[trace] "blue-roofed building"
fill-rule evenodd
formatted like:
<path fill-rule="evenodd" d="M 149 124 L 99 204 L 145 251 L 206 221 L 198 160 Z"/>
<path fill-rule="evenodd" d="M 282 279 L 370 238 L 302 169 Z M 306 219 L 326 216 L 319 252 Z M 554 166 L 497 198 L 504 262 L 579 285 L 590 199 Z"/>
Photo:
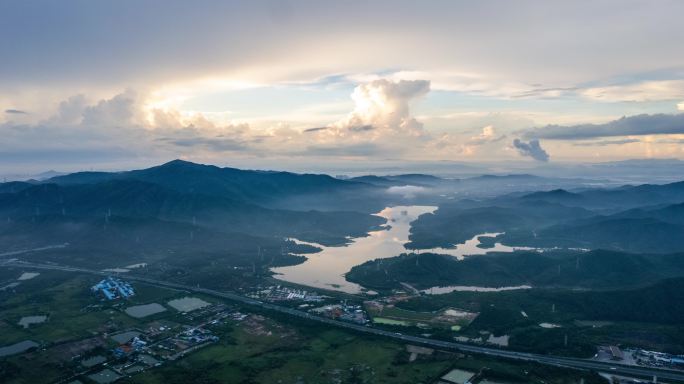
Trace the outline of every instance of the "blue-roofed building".
<path fill-rule="evenodd" d="M 131 296 L 135 295 L 135 292 L 129 283 L 112 277 L 108 277 L 95 285 L 91 288 L 93 292 L 99 293 L 103 295 L 107 300 L 112 300 L 120 298 L 127 298 Z"/>

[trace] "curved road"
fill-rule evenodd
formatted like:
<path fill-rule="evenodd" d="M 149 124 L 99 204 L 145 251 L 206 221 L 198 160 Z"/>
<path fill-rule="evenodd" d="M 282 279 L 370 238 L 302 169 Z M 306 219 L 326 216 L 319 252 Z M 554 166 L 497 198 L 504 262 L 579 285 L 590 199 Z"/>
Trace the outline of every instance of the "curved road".
<path fill-rule="evenodd" d="M 401 334 L 380 329 L 330 319 L 317 316 L 301 311 L 253 299 L 236 294 L 163 281 L 132 275 L 126 275 L 127 280 L 143 282 L 155 286 L 170 288 L 205 294 L 297 317 L 359 332 L 386 337 L 410 343 L 419 344 L 440 349 L 453 350 L 524 361 L 529 361 L 547 365 L 580 369 L 599 371 L 628 376 L 637 376 L 651 379 L 655 376 L 660 380 L 679 381 L 684 383 L 684 372 L 656 368 L 615 364 L 584 359 L 527 353 L 438 340 Z M 17 261 L 0 262 L 0 266 L 31 268 L 83 273 L 106 276 L 112 274 L 107 272 L 50 264 L 40 264 Z"/>

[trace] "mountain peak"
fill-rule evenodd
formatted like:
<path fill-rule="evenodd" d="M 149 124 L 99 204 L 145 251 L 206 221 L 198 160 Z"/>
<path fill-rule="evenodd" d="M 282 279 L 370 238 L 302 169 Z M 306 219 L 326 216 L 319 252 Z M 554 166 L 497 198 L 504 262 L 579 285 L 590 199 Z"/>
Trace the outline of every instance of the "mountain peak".
<path fill-rule="evenodd" d="M 523 198 L 547 198 L 545 197 L 552 198 L 577 198 L 581 195 L 571 192 L 564 189 L 553 189 L 555 190 L 534 192 L 523 196 Z"/>
<path fill-rule="evenodd" d="M 159 167 L 170 167 L 189 166 L 206 166 L 204 165 L 180 159 L 174 159 L 158 166 Z"/>

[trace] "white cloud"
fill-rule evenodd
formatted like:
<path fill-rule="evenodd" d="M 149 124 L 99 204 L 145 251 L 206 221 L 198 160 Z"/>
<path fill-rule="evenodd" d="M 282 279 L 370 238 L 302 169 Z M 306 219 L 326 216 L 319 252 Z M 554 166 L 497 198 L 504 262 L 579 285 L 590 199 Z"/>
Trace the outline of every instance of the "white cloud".
<path fill-rule="evenodd" d="M 376 129 L 400 130 L 411 135 L 421 135 L 422 125 L 410 115 L 409 103 L 418 98 L 427 94 L 430 89 L 430 82 L 425 80 L 401 80 L 394 82 L 385 79 L 381 79 L 357 86 L 351 96 L 355 104 L 354 110 L 348 117 L 334 125 L 353 129 L 357 127 L 369 125 Z"/>
<path fill-rule="evenodd" d="M 310 129 L 301 129 L 284 122 L 275 122 L 255 128 L 249 122 L 212 120 L 202 113 L 189 114 L 174 108 L 156 108 L 150 105 L 151 94 L 129 90 L 94 102 L 81 95 L 73 96 L 62 102 L 54 115 L 38 123 L 21 127 L 8 123 L 0 125 L 4 138 L 0 148 L 7 160 L 19 161 L 18 151 L 26 154 L 41 153 L 47 158 L 52 153 L 57 156 L 56 161 L 70 151 L 75 154 L 68 161 L 78 162 L 80 157 L 89 164 L 97 164 L 97 154 L 77 156 L 85 151 L 98 152 L 109 161 L 131 160 L 136 158 L 163 159 L 182 157 L 195 159 L 253 157 L 318 158 L 339 160 L 362 159 L 452 159 L 466 153 L 461 144 L 470 140 L 475 144 L 490 143 L 500 139 L 493 127 L 484 127 L 481 133 L 472 137 L 449 133 L 428 132 L 411 112 L 412 103 L 429 93 L 430 83 L 425 80 L 398 80 L 377 79 L 357 86 L 351 94 L 354 106 L 347 116 L 329 124 Z"/>
<path fill-rule="evenodd" d="M 601 125 L 547 127 L 530 130 L 539 116 L 522 111 L 502 113 L 455 112 L 438 117 L 414 116 L 415 103 L 430 92 L 431 83 L 423 79 L 406 80 L 374 79 L 356 87 L 351 93 L 353 106 L 346 116 L 320 125 L 305 125 L 300 121 L 232 121 L 229 114 L 216 119 L 204 113 L 181 111 L 173 106 L 154 104 L 155 96 L 149 92 L 129 90 L 101 99 L 79 95 L 70 97 L 57 105 L 56 112 L 51 116 L 35 123 L 0 122 L 0 162 L 7 164 L 44 163 L 51 168 L 60 168 L 58 164 L 71 164 L 71 169 L 79 166 L 118 165 L 119 169 L 142 163 L 147 165 L 174 158 L 183 158 L 224 163 L 231 161 L 257 159 L 282 159 L 284 165 L 288 161 L 316 161 L 327 162 L 392 160 L 495 160 L 514 159 L 517 154 L 543 161 L 548 161 L 548 154 L 536 139 L 555 139 L 544 142 L 557 159 L 593 154 L 597 148 L 614 159 L 624 155 L 616 147 L 625 147 L 651 155 L 681 153 L 681 139 L 673 136 L 666 142 L 609 142 L 599 142 L 592 146 L 574 146 L 572 142 L 579 136 L 599 137 L 631 134 L 620 130 L 613 132 L 613 123 Z M 646 125 L 654 128 L 633 134 L 680 133 L 679 129 L 659 131 L 663 124 L 654 124 L 654 116 L 648 116 Z M 521 130 L 522 138 L 529 141 L 503 142 L 515 130 Z M 673 126 L 682 116 L 665 115 L 658 118 Z M 628 118 L 621 124 L 638 120 L 642 118 Z M 423 127 L 426 120 L 431 125 L 430 129 Z"/>
<path fill-rule="evenodd" d="M 657 81 L 646 81 L 623 85 L 617 85 L 587 88 L 579 92 L 583 96 L 594 100 L 614 102 L 618 101 L 631 102 L 642 102 L 657 101 L 680 100 L 684 97 L 684 80 L 661 80 Z"/>
<path fill-rule="evenodd" d="M 468 142 L 471 145 L 481 145 L 487 143 L 496 142 L 504 139 L 507 135 L 497 135 L 493 126 L 489 125 L 482 128 L 482 132 L 479 134 L 470 138 Z"/>
<path fill-rule="evenodd" d="M 110 127 L 123 126 L 133 126 L 141 123 L 142 115 L 141 105 L 137 93 L 131 90 L 128 90 L 123 93 L 117 95 L 110 99 L 106 99 L 100 100 L 97 104 L 85 107 L 82 113 L 82 119 L 81 124 L 89 126 L 106 126 Z"/>
<path fill-rule="evenodd" d="M 400 80 L 395 82 L 387 79 L 378 79 L 357 86 L 352 93 L 351 97 L 354 102 L 354 110 L 345 117 L 327 126 L 307 130 L 303 133 L 313 150 L 319 147 L 329 148 L 334 145 L 343 147 L 348 146 L 359 148 L 360 144 L 365 150 L 357 153 L 366 153 L 373 148 L 380 153 L 390 153 L 394 151 L 399 154 L 410 150 L 421 142 L 429 140 L 429 136 L 423 128 L 423 124 L 411 115 L 410 106 L 412 102 L 428 93 L 430 88 L 429 80 Z"/>

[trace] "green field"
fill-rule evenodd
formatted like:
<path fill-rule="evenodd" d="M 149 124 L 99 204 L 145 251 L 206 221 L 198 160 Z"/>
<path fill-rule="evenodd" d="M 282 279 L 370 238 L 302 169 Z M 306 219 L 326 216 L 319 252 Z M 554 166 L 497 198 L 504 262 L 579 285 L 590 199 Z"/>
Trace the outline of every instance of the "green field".
<path fill-rule="evenodd" d="M 388 318 L 392 318 L 403 319 L 408 321 L 419 322 L 426 322 L 430 321 L 435 317 L 435 313 L 425 312 L 420 312 L 409 310 L 402 309 L 397 307 L 385 306 L 381 311 L 373 312 L 368 311 L 374 316 L 379 316 Z"/>
<path fill-rule="evenodd" d="M 141 320 L 134 319 L 122 312 L 115 302 L 102 302 L 89 288 L 100 279 L 95 276 L 78 275 L 55 272 L 42 272 L 39 276 L 31 280 L 21 282 L 14 293 L 8 291 L 0 293 L 0 345 L 9 344 L 26 339 L 30 339 L 40 343 L 54 343 L 92 336 L 95 333 L 103 331 L 105 327 L 122 329 L 142 324 Z M 139 284 L 135 284 L 136 295 L 127 300 L 122 307 L 170 299 L 179 294 L 175 291 Z M 26 330 L 17 324 L 20 318 L 37 314 L 48 315 L 50 319 L 45 323 L 33 325 Z M 99 308 L 87 307 L 100 304 Z M 16 274 L 21 274 L 20 270 L 15 270 Z"/>
<path fill-rule="evenodd" d="M 589 379 L 592 375 L 537 366 L 522 365 L 436 351 L 429 355 L 421 355 L 410 363 L 406 345 L 391 340 L 352 333 L 301 320 L 289 318 L 278 313 L 251 314 L 245 321 L 213 325 L 211 330 L 220 337 L 219 342 L 194 352 L 185 357 L 120 381 L 124 383 L 202 383 L 430 383 L 453 368 L 476 370 L 493 366 L 492 378 L 505 377 L 511 382 L 529 382 L 564 383 L 577 382 L 580 374 Z M 101 302 L 88 290 L 97 277 L 53 272 L 46 272 L 32 280 L 24 281 L 15 292 L 3 292 L 0 307 L 2 345 L 25 339 L 35 340 L 45 345 L 46 349 L 0 359 L 0 382 L 11 384 L 54 383 L 76 367 L 77 363 L 61 357 L 57 350 L 62 344 L 133 327 L 145 327 L 151 320 L 162 319 L 183 323 L 183 318 L 172 310 L 141 320 L 124 315 L 118 306 Z M 138 294 L 123 306 L 156 302 L 163 303 L 184 293 L 134 283 Z M 50 314 L 48 322 L 24 329 L 15 324 L 21 316 L 37 313 Z M 410 312 L 417 319 L 424 319 L 432 314 L 421 314 L 393 307 L 389 314 L 408 316 Z M 18 270 L 4 271 L 1 277 L 11 279 L 22 272 Z M 93 304 L 105 304 L 93 310 L 84 310 Z M 110 345 L 96 352 L 106 355 Z"/>
<path fill-rule="evenodd" d="M 382 309 L 372 305 L 367 305 L 366 309 L 371 316 L 374 323 L 387 325 L 410 326 L 416 326 L 419 324 L 437 328 L 452 329 L 453 326 L 467 326 L 471 321 L 464 318 L 452 318 L 442 316 L 445 311 L 441 310 L 430 312 L 426 312 L 403 309 L 396 306 L 383 306 Z"/>
<path fill-rule="evenodd" d="M 329 330 L 315 325 L 310 329 L 303 329 L 298 325 L 294 328 L 284 324 L 267 321 L 273 334 L 269 336 L 257 336 L 249 333 L 244 326 L 238 325 L 227 331 L 225 339 L 217 345 L 203 349 L 182 360 L 128 379 L 126 383 L 154 384 L 161 383 L 204 383 L 208 384 L 229 383 L 396 383 L 416 384 L 421 383 L 434 383 L 436 379 L 455 367 L 476 372 L 483 370 L 485 378 L 499 382 L 516 383 L 575 384 L 584 379 L 586 384 L 603 384 L 605 379 L 587 372 L 547 367 L 535 364 L 517 363 L 475 356 L 466 356 L 435 351 L 432 355 L 421 355 L 416 361 L 410 362 L 404 345 L 386 340 L 352 334 L 339 330 Z"/>
<path fill-rule="evenodd" d="M 373 319 L 373 323 L 378 324 L 390 325 L 405 326 L 409 326 L 410 324 L 409 322 L 401 320 L 397 320 L 381 317 L 374 317 Z"/>
<path fill-rule="evenodd" d="M 684 341 L 684 333 L 680 324 L 671 322 L 682 317 L 682 309 L 677 306 L 667 306 L 666 303 L 681 294 L 681 288 L 684 280 L 676 279 L 634 291 L 595 291 L 591 292 L 543 289 L 535 289 L 499 292 L 456 292 L 439 295 L 424 295 L 410 300 L 397 303 L 403 310 L 420 312 L 434 311 L 453 306 L 480 313 L 472 323 L 462 329 L 461 334 L 477 338 L 482 330 L 499 336 L 505 334 L 510 336 L 510 349 L 589 357 L 594 354 L 596 345 L 615 344 L 638 346 L 648 349 L 680 353 L 684 352 L 681 346 Z M 540 323 L 559 324 L 561 328 L 547 329 L 540 327 Z M 600 327 L 585 326 L 583 322 L 604 324 Z M 570 343 L 564 345 L 566 334 Z"/>
<path fill-rule="evenodd" d="M 449 361 L 439 359 L 409 363 L 401 360 L 405 353 L 403 345 L 385 340 L 364 337 L 336 330 L 301 330 L 266 320 L 271 335 L 256 335 L 250 333 L 247 326 L 239 325 L 225 334 L 220 343 L 197 352 L 178 362 L 131 378 L 128 382 L 135 383 L 265 383 L 330 382 L 353 383 L 429 383 L 450 365 Z"/>
<path fill-rule="evenodd" d="M 0 346 L 9 345 L 23 340 L 33 340 L 47 349 L 34 352 L 10 356 L 0 359 L 0 383 L 52 383 L 76 366 L 60 355 L 57 348 L 69 343 L 131 328 L 141 328 L 153 320 L 163 318 L 176 320 L 179 315 L 174 310 L 140 319 L 133 318 L 123 313 L 123 308 L 133 305 L 154 302 L 164 303 L 183 294 L 177 291 L 139 284 L 133 284 L 136 294 L 128 300 L 108 302 L 100 300 L 89 288 L 101 279 L 97 276 L 81 275 L 52 271 L 41 271 L 40 275 L 30 280 L 23 281 L 13 290 L 0 291 Z M 31 325 L 27 330 L 17 324 L 20 318 L 32 315 L 45 315 L 49 317 L 45 323 Z M 14 279 L 22 273 L 21 269 L 3 269 L 2 278 Z"/>

